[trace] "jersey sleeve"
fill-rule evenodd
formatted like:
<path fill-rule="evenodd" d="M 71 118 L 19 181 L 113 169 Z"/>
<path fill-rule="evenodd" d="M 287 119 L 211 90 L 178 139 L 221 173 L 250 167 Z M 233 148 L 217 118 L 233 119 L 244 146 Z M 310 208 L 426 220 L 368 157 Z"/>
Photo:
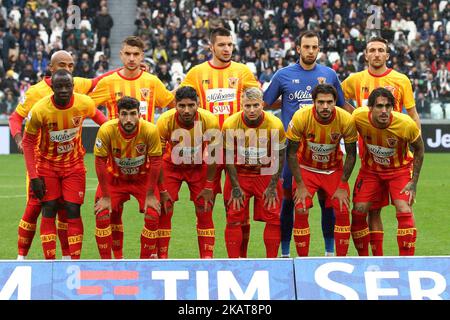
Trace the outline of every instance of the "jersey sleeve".
<path fill-rule="evenodd" d="M 207 128 L 208 130 L 211 129 L 217 132 L 220 132 L 220 129 L 219 122 L 216 116 L 212 115 L 207 118 Z M 209 139 L 213 140 L 208 143 L 212 146 L 216 146 L 218 145 L 222 142 L 222 138 L 220 135 L 219 139 Z M 215 135 L 210 135 L 210 137 L 213 137 Z"/>
<path fill-rule="evenodd" d="M 196 69 L 195 67 L 188 72 L 180 85 L 180 87 L 185 86 L 190 86 L 196 89 L 197 91 L 196 78 Z"/>
<path fill-rule="evenodd" d="M 173 94 L 170 92 L 158 78 L 156 78 L 155 81 L 155 90 L 156 98 L 155 105 L 159 107 L 166 107 L 174 98 Z"/>
<path fill-rule="evenodd" d="M 404 90 L 403 95 L 403 105 L 405 108 L 406 109 L 410 109 L 415 106 L 414 94 L 413 93 L 411 81 L 405 76 L 404 82 L 402 86 L 403 90 Z"/>
<path fill-rule="evenodd" d="M 275 150 L 282 150 L 286 147 L 286 143 L 287 139 L 286 140 L 286 135 L 283 124 L 282 123 L 279 119 L 276 119 L 275 124 L 275 129 L 278 130 L 278 143 L 275 143 Z"/>
<path fill-rule="evenodd" d="M 352 116 L 350 114 L 346 115 L 343 127 L 344 128 L 343 133 L 344 137 L 343 138 L 345 143 L 352 143 L 357 141 L 358 137 L 356 128 L 355 121 Z"/>
<path fill-rule="evenodd" d="M 74 81 L 75 83 L 75 92 L 81 94 L 87 94 L 90 92 L 93 85 L 93 81 L 90 79 L 78 77 L 75 77 Z"/>
<path fill-rule="evenodd" d="M 103 157 L 107 157 L 109 154 L 110 146 L 111 142 L 110 140 L 110 136 L 108 133 L 108 127 L 104 125 L 102 125 L 98 131 L 95 142 L 94 149 L 94 155 L 96 156 Z"/>
<path fill-rule="evenodd" d="M 299 142 L 302 140 L 302 135 L 301 133 L 303 128 L 302 121 L 300 121 L 300 115 L 299 111 L 301 111 L 301 109 L 297 111 L 296 112 L 288 125 L 288 129 L 286 133 L 286 138 L 287 138 L 292 141 Z"/>
<path fill-rule="evenodd" d="M 34 107 L 29 111 L 25 127 L 25 132 L 26 132 L 33 135 L 37 135 L 42 125 L 42 118 L 41 114 L 38 109 L 39 105 L 36 105 L 36 107 Z"/>
<path fill-rule="evenodd" d="M 233 125 L 231 120 L 234 118 L 227 118 L 224 122 L 222 126 L 222 130 L 223 148 L 226 149 L 235 151 L 234 150 L 234 139 L 231 133 L 234 130 L 230 130 Z"/>
<path fill-rule="evenodd" d="M 102 105 L 109 100 L 110 96 L 109 89 L 109 87 L 107 83 L 104 78 L 98 82 L 93 91 L 89 93 L 89 97 L 91 97 L 94 102 L 96 106 Z"/>
<path fill-rule="evenodd" d="M 417 125 L 412 119 L 409 119 L 406 131 L 407 135 L 406 133 L 407 138 L 410 143 L 415 142 L 419 137 L 421 133 L 420 134 L 420 130 Z"/>
<path fill-rule="evenodd" d="M 272 79 L 268 87 L 265 91 L 263 97 L 264 102 L 268 105 L 270 106 L 271 105 L 277 100 L 281 93 L 280 90 L 280 84 L 278 75 L 278 71 L 272 78 Z"/>
<path fill-rule="evenodd" d="M 96 110 L 95 102 L 90 97 L 86 96 L 84 96 L 86 105 L 86 112 L 87 112 L 86 116 L 92 118 L 95 116 L 96 112 L 97 108 Z"/>
<path fill-rule="evenodd" d="M 246 88 L 252 87 L 256 87 L 260 88 L 261 87 L 259 82 L 257 81 L 255 77 L 251 71 L 248 67 L 245 67 L 243 73 L 243 78 L 242 76 L 243 82 L 243 87 Z"/>
<path fill-rule="evenodd" d="M 36 91 L 34 88 L 30 88 L 26 91 L 24 100 L 20 101 L 16 108 L 16 112 L 21 116 L 24 118 L 26 118 L 29 112 L 35 103 L 38 101 L 36 97 Z"/>
<path fill-rule="evenodd" d="M 356 96 L 355 95 L 354 77 L 350 75 L 349 77 L 348 77 L 343 81 L 341 86 L 343 91 L 344 97 L 347 100 L 355 100 Z"/>
<path fill-rule="evenodd" d="M 154 126 L 151 126 L 151 127 L 147 135 L 147 140 L 148 150 L 147 155 L 150 156 L 160 156 L 162 155 L 162 151 L 160 138 L 158 129 Z"/>
<path fill-rule="evenodd" d="M 342 88 L 341 83 L 337 75 L 335 75 L 335 79 L 333 85 L 336 88 L 338 95 L 336 103 L 337 106 L 342 107 L 345 105 L 345 100 L 344 93 Z"/>
<path fill-rule="evenodd" d="M 167 117 L 163 116 L 162 116 L 157 120 L 156 125 L 159 136 L 160 141 L 162 145 L 165 145 L 170 138 L 169 136 L 168 138 L 168 133 Z"/>

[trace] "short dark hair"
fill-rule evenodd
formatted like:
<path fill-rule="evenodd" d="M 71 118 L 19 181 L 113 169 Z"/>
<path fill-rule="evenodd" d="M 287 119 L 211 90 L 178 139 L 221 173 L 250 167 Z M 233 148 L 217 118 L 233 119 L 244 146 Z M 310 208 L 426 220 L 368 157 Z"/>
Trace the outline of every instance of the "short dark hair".
<path fill-rule="evenodd" d="M 368 98 L 368 103 L 367 103 L 369 107 L 374 107 L 376 101 L 378 97 L 385 97 L 387 98 L 389 103 L 394 107 L 395 105 L 395 98 L 393 94 L 388 89 L 381 87 L 374 89 L 370 94 Z"/>
<path fill-rule="evenodd" d="M 141 38 L 140 38 L 136 36 L 127 36 L 122 42 L 122 47 L 126 45 L 134 47 L 137 47 L 144 51 L 144 43 Z"/>
<path fill-rule="evenodd" d="M 69 76 L 72 80 L 73 82 L 73 77 L 71 73 L 68 70 L 64 69 L 60 69 L 53 73 L 53 76 L 52 74 L 51 78 L 53 84 L 55 78 L 57 77 L 64 76 Z"/>
<path fill-rule="evenodd" d="M 210 43 L 214 43 L 217 36 L 231 36 L 231 31 L 223 27 L 218 27 L 216 28 L 211 30 L 210 34 L 209 35 L 209 39 Z"/>
<path fill-rule="evenodd" d="M 388 41 L 382 37 L 378 36 L 373 36 L 375 37 L 370 38 L 366 45 L 366 47 L 365 51 L 366 51 L 369 44 L 369 43 L 374 42 L 380 42 L 385 44 L 386 48 L 386 52 L 389 53 L 390 49 L 388 45 Z"/>
<path fill-rule="evenodd" d="M 131 110 L 134 109 L 138 109 L 139 111 L 140 102 L 136 99 L 132 97 L 128 96 L 124 96 L 118 100 L 117 103 L 118 111 L 120 112 L 121 109 Z"/>
<path fill-rule="evenodd" d="M 302 32 L 297 39 L 296 43 L 297 43 L 298 46 L 301 46 L 301 42 L 304 37 L 306 38 L 310 38 L 317 37 L 318 39 L 319 44 L 320 46 L 320 41 L 321 39 L 318 33 L 317 33 L 313 31 L 304 31 L 306 32 Z"/>
<path fill-rule="evenodd" d="M 184 99 L 190 99 L 196 101 L 198 100 L 198 96 L 196 90 L 192 87 L 188 86 L 184 86 L 179 88 L 176 90 L 175 98 L 176 102 L 178 102 Z"/>
<path fill-rule="evenodd" d="M 338 96 L 336 88 L 333 85 L 329 84 L 318 84 L 313 90 L 311 94 L 312 94 L 312 98 L 314 102 L 319 94 L 332 94 L 335 101 L 337 101 L 337 96 Z"/>

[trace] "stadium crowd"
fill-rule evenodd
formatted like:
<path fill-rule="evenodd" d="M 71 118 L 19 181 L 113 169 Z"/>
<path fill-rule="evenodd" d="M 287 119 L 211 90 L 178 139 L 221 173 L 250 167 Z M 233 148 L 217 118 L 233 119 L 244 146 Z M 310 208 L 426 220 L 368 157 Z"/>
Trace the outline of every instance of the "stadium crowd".
<path fill-rule="evenodd" d="M 247 64 L 265 88 L 276 70 L 296 61 L 295 39 L 302 31 L 313 30 L 320 33 L 323 45 L 318 63 L 332 67 L 342 81 L 351 73 L 363 70 L 365 66 L 363 51 L 366 45 L 366 40 L 374 31 L 366 27 L 371 15 L 376 16 L 378 8 L 382 8 L 379 24 L 381 36 L 390 42 L 389 66 L 407 75 L 412 82 L 417 109 L 422 118 L 430 117 L 430 104 L 437 100 L 442 104 L 450 102 L 449 70 L 450 66 L 450 3 L 446 1 L 387 1 L 377 0 L 367 1 L 334 0 L 274 1 L 267 0 L 221 1 L 164 0 L 158 1 L 138 0 L 135 23 L 137 35 L 144 40 L 146 61 L 152 66 L 152 70 L 170 90 L 178 86 L 186 73 L 191 67 L 208 59 L 208 29 L 222 25 L 232 30 L 236 45 L 234 60 Z M 98 1 L 2 0 L 0 10 L 0 45 L 1 49 L 0 70 L 0 118 L 4 118 L 12 112 L 28 87 L 39 81 L 46 71 L 49 57 L 55 51 L 63 48 L 73 53 L 76 65 L 74 75 L 91 78 L 108 70 L 111 53 L 108 41 L 113 22 L 108 12 L 107 0 Z M 67 24 L 67 8 L 70 3 L 80 6 L 81 12 L 80 29 L 71 29 Z M 377 6 L 372 13 L 364 10 L 371 4 Z"/>

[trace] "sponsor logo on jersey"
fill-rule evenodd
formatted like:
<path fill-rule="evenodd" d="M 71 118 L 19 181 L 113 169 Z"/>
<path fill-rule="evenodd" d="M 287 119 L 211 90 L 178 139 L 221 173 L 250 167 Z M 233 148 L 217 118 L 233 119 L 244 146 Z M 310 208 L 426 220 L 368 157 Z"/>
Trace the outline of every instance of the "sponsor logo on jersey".
<path fill-rule="evenodd" d="M 142 155 L 134 158 L 120 158 L 114 157 L 114 160 L 119 167 L 124 168 L 131 168 L 138 167 L 144 164 L 146 159 L 146 155 Z"/>
<path fill-rule="evenodd" d="M 131 175 L 138 174 L 139 172 L 139 167 L 131 168 L 125 168 L 121 167 L 120 170 L 122 174 L 127 175 Z"/>
<path fill-rule="evenodd" d="M 210 80 L 208 79 L 203 79 L 202 82 L 202 84 L 209 84 L 210 82 Z"/>
<path fill-rule="evenodd" d="M 368 144 L 367 143 L 367 147 L 369 151 L 370 152 L 375 156 L 381 158 L 387 158 L 391 157 L 395 155 L 395 149 L 391 148 L 388 148 L 376 145 Z"/>
<path fill-rule="evenodd" d="M 75 127 L 79 127 L 81 123 L 82 119 L 82 116 L 76 116 L 72 118 L 72 122 Z"/>
<path fill-rule="evenodd" d="M 314 143 L 310 141 L 307 142 L 309 148 L 313 153 L 321 155 L 327 155 L 334 152 L 336 149 L 337 144 L 322 144 Z"/>
<path fill-rule="evenodd" d="M 231 109 L 230 105 L 226 104 L 227 105 L 214 105 L 213 108 L 213 114 L 229 114 L 231 113 Z"/>
<path fill-rule="evenodd" d="M 63 144 L 58 144 L 57 148 L 57 152 L 58 154 L 62 154 L 67 153 L 73 150 L 75 145 L 74 144 L 72 141 L 71 143 Z"/>
<path fill-rule="evenodd" d="M 149 97 L 150 93 L 150 89 L 148 88 L 142 88 L 140 89 L 141 95 L 141 97 L 145 100 L 147 100 Z"/>
<path fill-rule="evenodd" d="M 215 89 L 208 89 L 206 92 L 206 98 L 207 102 L 213 103 L 220 102 L 233 102 L 236 98 L 236 90 L 232 88 L 217 88 Z"/>
<path fill-rule="evenodd" d="M 330 158 L 330 156 L 328 155 L 323 155 L 315 153 L 313 153 L 312 156 L 312 160 L 318 162 L 325 163 L 329 162 Z"/>
<path fill-rule="evenodd" d="M 67 142 L 73 140 L 78 134 L 81 128 L 78 127 L 74 128 L 56 131 L 50 131 L 49 133 L 51 142 L 60 142 L 58 143 Z"/>
<path fill-rule="evenodd" d="M 115 95 L 116 99 L 120 99 L 123 95 L 123 92 L 115 92 Z"/>
<path fill-rule="evenodd" d="M 48 131 L 52 131 L 57 128 L 57 123 L 55 122 L 49 122 L 48 124 L 47 122 L 47 127 Z"/>
<path fill-rule="evenodd" d="M 103 144 L 101 139 L 99 138 L 97 138 L 95 142 L 95 146 L 100 149 L 101 148 Z"/>
<path fill-rule="evenodd" d="M 142 143 L 138 144 L 135 147 L 135 148 L 137 152 L 137 153 L 142 154 L 144 154 L 146 151 L 146 144 Z"/>
<path fill-rule="evenodd" d="M 394 95 L 395 89 L 397 89 L 393 86 L 388 85 L 388 86 L 383 87 L 388 90 Z"/>

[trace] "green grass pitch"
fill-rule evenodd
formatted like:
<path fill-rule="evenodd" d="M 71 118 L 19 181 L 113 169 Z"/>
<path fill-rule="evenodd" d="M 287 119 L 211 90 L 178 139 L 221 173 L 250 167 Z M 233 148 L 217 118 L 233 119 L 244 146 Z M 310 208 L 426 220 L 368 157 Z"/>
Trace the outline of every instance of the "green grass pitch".
<path fill-rule="evenodd" d="M 433 255 L 450 255 L 450 154 L 426 154 L 419 182 L 417 200 L 414 209 L 418 233 L 416 255 L 424 256 Z M 0 156 L 0 235 L 1 233 L 0 259 L 17 259 L 17 227 L 25 207 L 25 168 L 22 154 Z M 194 207 L 190 201 L 187 186 L 184 184 L 180 192 L 180 199 L 175 205 L 172 236 L 169 252 L 171 258 L 199 258 L 196 232 Z M 87 154 L 85 160 L 88 171 L 85 204 L 81 207 L 85 233 L 82 254 L 83 259 L 99 259 L 94 235 L 95 225 L 93 210 L 93 203 L 97 182 L 92 154 Z M 125 232 L 124 243 L 124 257 L 130 259 L 139 258 L 140 242 L 140 232 L 143 225 L 143 216 L 138 212 L 136 200 L 133 198 L 125 204 L 123 219 Z M 385 233 L 384 255 L 397 255 L 395 208 L 391 206 L 382 210 Z M 218 195 L 214 212 L 216 235 L 215 258 L 227 258 L 224 240 L 225 215 L 222 195 Z M 324 256 L 324 247 L 320 224 L 320 211 L 316 198 L 315 204 L 310 213 L 311 235 L 310 256 Z M 265 253 L 262 235 L 264 223 L 252 221 L 249 258 L 264 258 Z M 28 259 L 43 259 L 38 230 L 29 253 Z M 359 165 L 358 163 L 351 177 L 351 188 L 357 175 Z M 357 256 L 356 251 L 351 242 L 348 256 Z M 294 245 L 291 242 L 291 256 L 296 256 Z M 61 256 L 59 250 L 56 255 Z"/>

